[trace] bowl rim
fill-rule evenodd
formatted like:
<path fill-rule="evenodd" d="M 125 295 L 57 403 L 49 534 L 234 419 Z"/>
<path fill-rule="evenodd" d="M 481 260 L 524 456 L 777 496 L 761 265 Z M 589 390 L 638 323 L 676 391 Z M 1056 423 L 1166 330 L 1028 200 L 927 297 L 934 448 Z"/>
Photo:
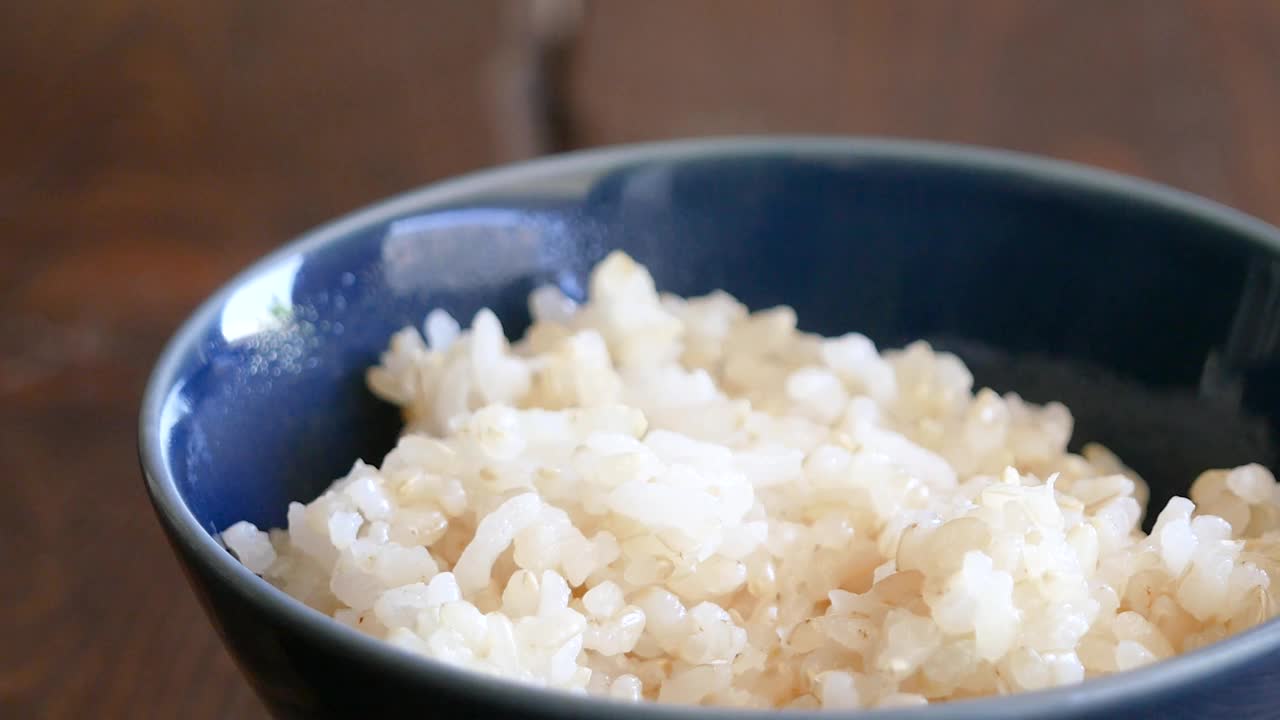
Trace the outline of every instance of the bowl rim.
<path fill-rule="evenodd" d="M 484 698 L 515 709 L 536 701 L 544 711 L 568 717 L 611 715 L 623 720 L 699 717 L 714 720 L 780 713 L 793 718 L 832 718 L 831 710 L 742 710 L 734 708 L 625 703 L 594 696 L 580 696 L 485 675 L 415 655 L 350 628 L 292 598 L 245 568 L 199 523 L 182 498 L 164 459 L 161 416 L 167 397 L 183 376 L 183 362 L 237 288 L 283 261 L 344 240 L 359 231 L 412 211 L 428 211 L 488 189 L 552 177 L 602 171 L 644 161 L 776 156 L 855 161 L 889 161 L 974 170 L 1043 182 L 1065 191 L 1095 193 L 1140 204 L 1239 236 L 1280 257 L 1280 229 L 1212 200 L 1151 181 L 1062 160 L 973 145 L 892 138 L 807 135 L 757 135 L 650 142 L 581 150 L 485 169 L 421 186 L 349 213 L 306 232 L 252 263 L 216 290 L 186 318 L 165 345 L 147 381 L 140 409 L 138 452 L 147 493 L 172 542 L 180 543 L 187 556 L 274 622 L 326 643 L 350 659 L 407 680 L 432 676 L 465 695 Z M 1092 712 L 1119 711 L 1128 703 L 1207 678 L 1222 668 L 1238 669 L 1280 647 L 1280 620 L 1271 620 L 1255 628 L 1153 665 L 1064 687 L 943 703 L 926 707 L 857 711 L 865 720 L 1012 720 L 1033 715 L 1048 720 Z"/>

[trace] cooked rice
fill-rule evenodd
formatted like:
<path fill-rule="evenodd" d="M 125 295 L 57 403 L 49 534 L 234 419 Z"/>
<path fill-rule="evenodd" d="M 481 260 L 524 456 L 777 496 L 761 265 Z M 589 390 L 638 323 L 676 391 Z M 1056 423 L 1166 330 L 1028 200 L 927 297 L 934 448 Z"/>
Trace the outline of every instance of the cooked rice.
<path fill-rule="evenodd" d="M 1275 613 L 1268 585 L 1280 566 L 1280 492 L 1270 471 L 1257 465 L 1207 472 L 1160 513 L 1150 536 L 1138 528 L 1148 492 L 1142 479 L 1099 445 L 1067 453 L 1073 418 L 1062 404 L 1035 405 L 973 385 L 962 361 L 922 342 L 882 354 L 861 334 L 825 338 L 797 331 L 795 313 L 786 306 L 752 313 L 723 291 L 688 300 L 658 294 L 647 270 L 617 252 L 594 270 L 589 303 L 579 307 L 552 287 L 539 289 L 529 299 L 535 323 L 522 340 L 510 346 L 494 313 L 480 311 L 467 331 L 440 309 L 396 335 L 367 382 L 375 394 L 401 407 L 408 427 L 380 468 L 360 463 L 311 504 L 291 503 L 287 530 L 262 531 L 241 521 L 222 534 L 226 544 L 253 572 L 334 619 L 411 652 L 519 681 L 622 699 L 760 707 L 845 708 L 903 706 L 1063 685 L 1169 658 L 1262 622 Z"/>

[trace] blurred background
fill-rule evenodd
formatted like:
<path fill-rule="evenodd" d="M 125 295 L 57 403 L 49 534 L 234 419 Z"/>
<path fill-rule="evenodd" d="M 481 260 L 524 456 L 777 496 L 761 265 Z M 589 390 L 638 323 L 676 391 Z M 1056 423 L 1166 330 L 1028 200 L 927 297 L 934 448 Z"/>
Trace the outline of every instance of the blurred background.
<path fill-rule="evenodd" d="M 461 172 L 549 152 L 660 138 L 774 132 L 891 135 L 997 146 L 1085 162 L 1170 183 L 1280 223 L 1280 3 L 1267 0 L 889 0 L 401 1 L 11 0 L 0 6 L 0 563 L 0 717 L 257 718 L 263 714 L 191 597 L 146 504 L 135 462 L 135 418 L 143 381 L 163 341 L 198 301 L 250 260 L 315 224 L 394 192 Z"/>

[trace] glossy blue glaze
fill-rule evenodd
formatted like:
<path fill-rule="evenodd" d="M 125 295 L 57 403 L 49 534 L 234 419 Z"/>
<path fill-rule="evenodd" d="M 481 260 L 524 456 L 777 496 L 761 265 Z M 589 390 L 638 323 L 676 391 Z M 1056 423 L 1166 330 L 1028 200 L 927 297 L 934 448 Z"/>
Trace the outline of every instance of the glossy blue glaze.
<path fill-rule="evenodd" d="M 180 330 L 160 360 L 144 400 L 140 427 L 142 463 L 156 511 L 198 594 L 238 663 L 280 717 L 369 717 L 398 712 L 436 717 L 514 713 L 551 717 L 738 717 L 744 713 L 615 704 L 517 687 L 401 653 L 339 625 L 284 596 L 237 564 L 210 535 L 239 519 L 279 526 L 289 500 L 310 500 L 359 457 L 376 463 L 395 440 L 399 417 L 365 391 L 362 376 L 393 332 L 440 306 L 465 319 L 482 307 L 493 307 L 514 335 L 527 323 L 524 295 L 537 284 L 552 282 L 581 298 L 588 269 L 612 248 L 623 248 L 651 268 L 661 288 L 687 295 L 724 287 L 756 309 L 781 302 L 794 306 L 805 328 L 831 334 L 856 329 L 889 346 L 923 336 L 964 356 L 981 384 L 1068 403 L 1077 416 L 1076 440 L 1105 442 L 1152 482 L 1155 503 L 1184 490 L 1200 469 L 1258 460 L 1275 467 L 1280 378 L 1275 341 L 1280 327 L 1280 231 L 1224 208 L 1172 190 L 1077 167 L 998 152 L 914 143 L 828 139 L 749 139 L 674 143 L 576 154 L 482 173 L 410 193 L 317 230 L 260 262 L 213 297 Z M 893 718 L 1226 718 L 1274 716 L 1280 697 L 1280 625 L 1270 623 L 1231 640 L 1145 670 L 1060 690 L 883 714 Z"/>

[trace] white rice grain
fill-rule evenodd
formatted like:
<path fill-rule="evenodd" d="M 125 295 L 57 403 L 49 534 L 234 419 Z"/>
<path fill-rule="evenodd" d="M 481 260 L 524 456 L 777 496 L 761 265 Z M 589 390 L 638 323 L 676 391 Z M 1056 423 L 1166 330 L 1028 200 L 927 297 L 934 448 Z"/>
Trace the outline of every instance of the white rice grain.
<path fill-rule="evenodd" d="M 554 287 L 539 288 L 528 298 L 534 325 L 520 342 L 508 343 L 498 317 L 484 309 L 465 330 L 443 309 L 396 335 L 367 379 L 372 392 L 403 409 L 406 432 L 378 468 L 360 463 L 312 503 L 289 505 L 287 529 L 266 533 L 243 521 L 226 528 L 221 539 L 246 567 L 336 620 L 413 653 L 523 682 L 624 700 L 787 708 L 888 708 L 1073 684 L 1091 676 L 1137 668 L 1226 637 L 1272 617 L 1271 579 L 1280 569 L 1280 485 L 1260 464 L 1207 471 L 1162 509 L 1149 537 L 1138 528 L 1148 495 L 1146 482 L 1105 448 L 1089 443 L 1081 455 L 1067 451 L 1073 418 L 1062 404 L 1036 405 L 980 387 L 960 359 L 921 342 L 883 353 L 861 334 L 826 339 L 798 331 L 796 314 L 785 306 L 752 313 L 725 292 L 687 299 L 659 295 L 647 270 L 616 252 L 592 272 L 590 301 L 579 306 Z"/>

